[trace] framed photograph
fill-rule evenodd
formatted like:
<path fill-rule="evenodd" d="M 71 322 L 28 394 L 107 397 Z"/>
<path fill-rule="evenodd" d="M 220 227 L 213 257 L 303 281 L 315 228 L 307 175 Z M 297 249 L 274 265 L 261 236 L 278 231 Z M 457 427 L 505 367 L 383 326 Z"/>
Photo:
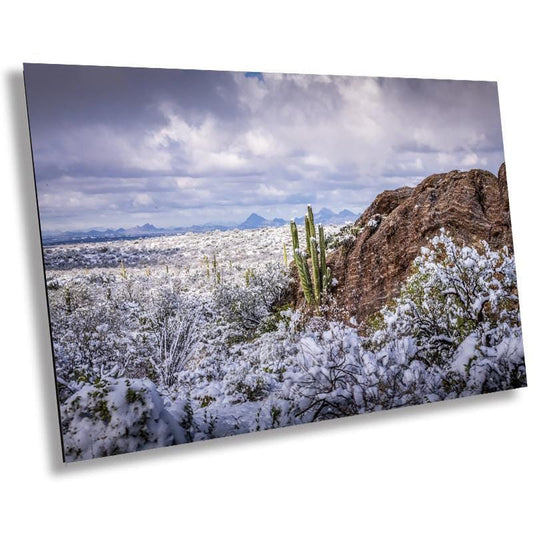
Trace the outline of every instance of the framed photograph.
<path fill-rule="evenodd" d="M 77 461 L 523 387 L 526 377 L 497 86 L 495 82 L 27 64 L 24 71 L 64 461 Z"/>

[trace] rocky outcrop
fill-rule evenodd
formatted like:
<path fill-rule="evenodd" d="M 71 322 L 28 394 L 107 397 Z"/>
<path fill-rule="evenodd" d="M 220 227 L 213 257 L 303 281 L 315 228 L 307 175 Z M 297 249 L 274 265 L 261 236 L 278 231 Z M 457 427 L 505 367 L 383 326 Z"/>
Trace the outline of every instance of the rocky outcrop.
<path fill-rule="evenodd" d="M 498 177 L 487 171 L 477 169 L 464 172 L 457 171 L 429 176 L 414 188 L 407 187 L 381 193 L 355 223 L 354 228 L 360 228 L 358 235 L 328 256 L 328 264 L 338 282 L 334 295 L 338 307 L 347 311 L 346 316 L 355 316 L 360 323 L 397 295 L 402 284 L 407 278 L 413 261 L 428 240 L 444 228 L 462 244 L 473 244 L 485 239 L 493 249 L 513 248 L 506 178 L 505 164 L 501 165 Z"/>

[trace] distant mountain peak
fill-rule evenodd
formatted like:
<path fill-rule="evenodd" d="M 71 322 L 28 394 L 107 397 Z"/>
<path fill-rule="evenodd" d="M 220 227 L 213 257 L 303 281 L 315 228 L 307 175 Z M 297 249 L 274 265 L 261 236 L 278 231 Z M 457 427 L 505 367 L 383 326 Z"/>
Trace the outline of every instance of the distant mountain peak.
<path fill-rule="evenodd" d="M 261 216 L 256 213 L 251 213 L 245 221 L 238 226 L 239 229 L 255 229 L 261 227 L 268 226 L 269 224 L 267 219 Z"/>
<path fill-rule="evenodd" d="M 266 218 L 256 213 L 251 213 L 247 219 L 248 220 L 250 221 L 254 220 L 258 220 L 265 221 L 266 219 Z"/>
<path fill-rule="evenodd" d="M 160 229 L 149 223 L 145 223 L 145 224 L 141 226 L 137 226 L 139 229 L 147 231 L 157 231 Z"/>
<path fill-rule="evenodd" d="M 347 209 L 344 209 L 337 214 L 340 216 L 348 216 L 352 217 L 356 216 L 353 212 Z"/>

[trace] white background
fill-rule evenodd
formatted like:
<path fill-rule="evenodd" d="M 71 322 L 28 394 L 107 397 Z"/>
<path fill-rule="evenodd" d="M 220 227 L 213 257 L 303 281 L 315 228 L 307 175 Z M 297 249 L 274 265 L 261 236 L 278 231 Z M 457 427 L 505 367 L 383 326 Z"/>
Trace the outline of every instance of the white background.
<path fill-rule="evenodd" d="M 533 291 L 531 239 L 533 124 L 531 49 L 531 20 L 524 2 L 427 2 L 301 2 L 194 2 L 108 2 L 11 2 L 3 6 L 0 51 L 2 69 L 0 130 L 2 270 L 0 281 L 1 331 L 1 481 L 3 489 L 0 517 L 4 531 L 160 531 L 164 530 L 283 531 L 524 531 L 531 527 L 532 395 L 529 389 L 336 421 L 65 466 L 61 464 L 57 420 L 22 83 L 22 61 L 85 64 L 496 80 L 499 86 L 527 360 L 533 375 Z"/>

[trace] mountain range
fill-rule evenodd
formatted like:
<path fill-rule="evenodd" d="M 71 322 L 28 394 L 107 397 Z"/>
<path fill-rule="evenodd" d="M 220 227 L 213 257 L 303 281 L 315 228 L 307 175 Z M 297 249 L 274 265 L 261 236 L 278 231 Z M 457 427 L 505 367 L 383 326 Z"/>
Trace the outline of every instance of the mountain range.
<path fill-rule="evenodd" d="M 135 239 L 141 237 L 170 235 L 191 232 L 201 233 L 216 230 L 224 231 L 234 229 L 256 229 L 266 227 L 279 227 L 288 224 L 288 220 L 280 218 L 267 219 L 253 212 L 245 221 L 236 225 L 228 225 L 213 223 L 183 227 L 160 228 L 148 223 L 128 228 L 109 229 L 95 228 L 86 231 L 42 232 L 43 245 L 60 244 L 91 241 L 95 242 L 119 239 Z M 315 223 L 330 224 L 342 224 L 349 221 L 355 221 L 358 215 L 349 210 L 345 209 L 337 213 L 327 208 L 323 208 L 314 215 Z M 304 224 L 304 216 L 295 219 L 296 224 Z"/>

